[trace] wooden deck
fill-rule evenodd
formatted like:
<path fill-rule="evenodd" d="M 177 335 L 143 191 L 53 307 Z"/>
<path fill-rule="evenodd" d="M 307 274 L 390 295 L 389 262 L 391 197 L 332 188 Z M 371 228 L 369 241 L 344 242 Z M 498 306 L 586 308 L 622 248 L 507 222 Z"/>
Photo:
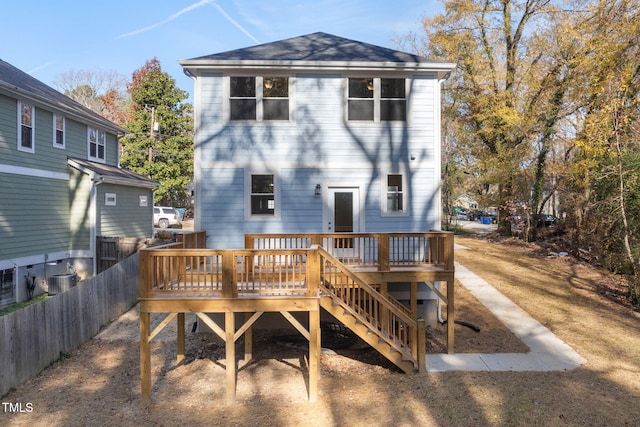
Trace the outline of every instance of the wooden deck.
<path fill-rule="evenodd" d="M 227 401 L 235 400 L 236 363 L 235 342 L 244 335 L 244 358 L 246 362 L 252 358 L 252 326 L 264 312 L 280 312 L 309 342 L 309 401 L 316 401 L 320 351 L 320 308 L 325 309 L 386 357 L 406 372 L 425 371 L 425 327 L 417 312 L 417 285 L 422 282 L 427 283 L 447 305 L 447 344 L 449 353 L 453 352 L 454 289 L 453 234 L 446 232 L 423 233 L 354 233 L 275 235 L 245 235 L 245 249 L 222 250 L 202 248 L 207 237 L 185 235 L 182 242 L 140 251 L 140 340 L 142 399 L 151 399 L 150 341 L 175 317 L 178 323 L 177 362 L 184 362 L 184 315 L 191 311 L 226 342 Z M 388 295 L 389 284 L 398 282 L 410 283 L 410 309 L 406 308 Z M 150 330 L 150 313 L 167 313 L 167 317 L 154 331 Z M 308 313 L 308 329 L 293 316 L 293 312 Z M 224 313 L 224 325 L 218 325 L 207 313 Z M 443 295 L 433 282 L 447 282 L 447 294 Z M 235 313 L 244 313 L 244 322 L 237 326 Z"/>

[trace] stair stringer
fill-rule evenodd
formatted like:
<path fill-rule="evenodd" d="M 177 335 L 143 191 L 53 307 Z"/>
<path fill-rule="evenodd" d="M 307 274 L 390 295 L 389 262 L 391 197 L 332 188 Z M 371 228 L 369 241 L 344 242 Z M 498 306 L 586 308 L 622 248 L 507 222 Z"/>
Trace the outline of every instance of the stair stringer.
<path fill-rule="evenodd" d="M 364 341 L 399 368 L 406 373 L 413 373 L 416 368 L 413 361 L 406 359 L 403 353 L 393 348 L 378 335 L 376 331 L 371 329 L 364 324 L 359 322 L 355 314 L 351 313 L 348 308 L 334 302 L 331 296 L 325 295 L 320 297 L 320 305 L 327 311 Z"/>

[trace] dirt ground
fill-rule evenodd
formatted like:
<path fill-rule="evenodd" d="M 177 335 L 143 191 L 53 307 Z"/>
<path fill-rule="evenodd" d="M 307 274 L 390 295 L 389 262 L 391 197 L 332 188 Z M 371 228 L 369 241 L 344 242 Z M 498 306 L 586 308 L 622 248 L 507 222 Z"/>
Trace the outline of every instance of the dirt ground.
<path fill-rule="evenodd" d="M 25 410 L 16 414 L 0 410 L 0 425 L 20 426 L 121 425 L 164 426 L 183 425 L 284 426 L 383 425 L 387 426 L 444 425 L 594 425 L 640 426 L 640 316 L 615 298 L 623 289 L 615 278 L 574 260 L 549 257 L 549 249 L 480 239 L 459 238 L 469 251 L 456 251 L 456 259 L 488 281 L 568 343 L 589 361 L 584 366 L 569 372 L 457 372 L 405 375 L 374 351 L 358 343 L 349 349 L 322 351 L 318 402 L 308 403 L 305 349 L 294 344 L 288 336 L 296 332 L 280 330 L 257 332 L 254 338 L 254 361 L 239 364 L 236 404 L 225 404 L 224 343 L 213 334 L 189 332 L 193 317 L 187 316 L 187 362 L 181 366 L 175 365 L 175 330 L 169 327 L 152 341 L 152 404 L 143 407 L 140 398 L 138 319 L 136 307 L 105 328 L 96 338 L 70 353 L 31 380 L 2 398 L 2 403 L 20 403 Z M 460 285 L 456 282 L 456 318 L 480 327 L 480 332 L 456 324 L 456 352 L 525 352 L 529 350 Z M 429 352 L 444 352 L 446 338 L 443 325 L 427 331 Z"/>

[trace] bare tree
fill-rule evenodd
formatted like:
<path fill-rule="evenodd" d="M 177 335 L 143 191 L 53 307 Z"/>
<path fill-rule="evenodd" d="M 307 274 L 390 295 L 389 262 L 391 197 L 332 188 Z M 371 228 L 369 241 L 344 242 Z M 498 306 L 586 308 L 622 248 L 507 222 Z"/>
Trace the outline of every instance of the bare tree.
<path fill-rule="evenodd" d="M 113 93 L 121 94 L 124 100 L 126 97 L 127 78 L 113 70 L 70 70 L 58 75 L 53 82 L 53 86 L 66 95 L 88 108 L 100 114 L 104 114 L 105 107 L 103 98 L 108 95 L 113 98 Z"/>

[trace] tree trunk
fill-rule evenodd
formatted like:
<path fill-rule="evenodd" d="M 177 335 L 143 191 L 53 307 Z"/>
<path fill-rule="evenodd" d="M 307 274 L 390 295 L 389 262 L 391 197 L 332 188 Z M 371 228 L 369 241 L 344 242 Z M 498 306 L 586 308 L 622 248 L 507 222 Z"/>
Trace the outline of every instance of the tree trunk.
<path fill-rule="evenodd" d="M 512 235 L 511 228 L 511 223 L 510 219 L 511 211 L 513 187 L 512 178 L 510 177 L 506 177 L 506 181 L 499 184 L 499 197 L 498 204 L 499 202 L 498 213 L 498 233 L 499 235 L 508 237 Z"/>

